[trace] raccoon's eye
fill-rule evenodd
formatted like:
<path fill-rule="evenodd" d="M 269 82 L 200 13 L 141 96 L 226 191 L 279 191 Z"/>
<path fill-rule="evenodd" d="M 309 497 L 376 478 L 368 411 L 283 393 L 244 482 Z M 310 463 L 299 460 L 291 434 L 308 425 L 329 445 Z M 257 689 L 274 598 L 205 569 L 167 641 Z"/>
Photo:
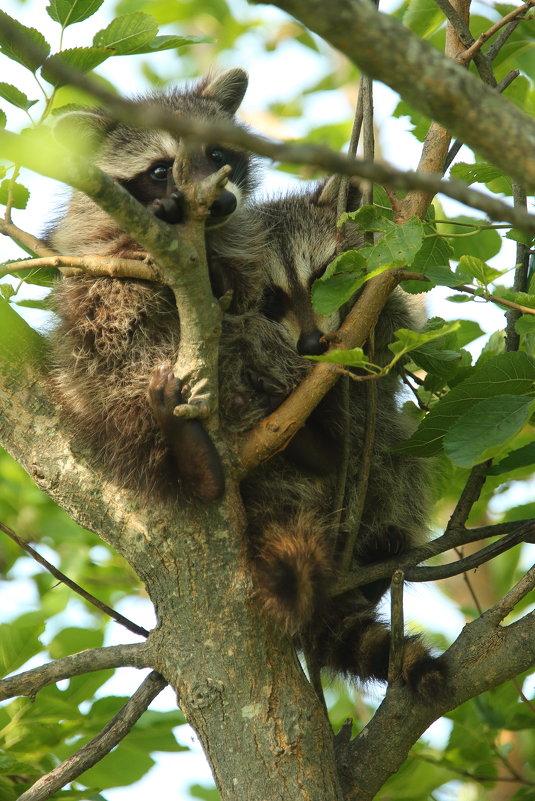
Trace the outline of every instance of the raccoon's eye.
<path fill-rule="evenodd" d="M 288 306 L 288 297 L 282 289 L 274 287 L 270 287 L 264 291 L 260 306 L 260 310 L 263 315 L 269 319 L 277 321 L 282 319 Z"/>
<path fill-rule="evenodd" d="M 169 165 L 164 163 L 160 163 L 155 165 L 150 169 L 149 174 L 152 179 L 156 181 L 166 181 L 169 169 Z"/>
<path fill-rule="evenodd" d="M 220 148 L 210 148 L 207 153 L 208 157 L 219 167 L 223 166 L 228 163 L 228 160 L 224 150 Z"/>

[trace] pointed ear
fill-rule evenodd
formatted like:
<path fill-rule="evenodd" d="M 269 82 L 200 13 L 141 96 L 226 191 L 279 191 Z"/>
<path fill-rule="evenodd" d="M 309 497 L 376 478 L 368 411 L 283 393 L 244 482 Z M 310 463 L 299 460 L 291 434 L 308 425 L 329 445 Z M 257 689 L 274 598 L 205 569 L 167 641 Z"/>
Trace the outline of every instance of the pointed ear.
<path fill-rule="evenodd" d="M 54 125 L 54 133 L 60 142 L 72 150 L 88 152 L 94 152 L 98 150 L 104 137 L 117 123 L 97 110 L 72 110 L 58 116 Z"/>
<path fill-rule="evenodd" d="M 335 174 L 327 180 L 320 189 L 315 201 L 317 205 L 321 205 L 332 206 L 337 204 L 341 181 L 341 176 Z M 360 184 L 358 178 L 351 178 L 349 183 L 346 210 L 351 211 L 355 210 L 360 207 L 361 195 Z"/>
<path fill-rule="evenodd" d="M 317 205 L 331 205 L 336 204 L 338 196 L 341 181 L 341 177 L 338 175 L 333 175 L 324 183 L 320 190 L 316 200 Z"/>
<path fill-rule="evenodd" d="M 226 110 L 231 114 L 235 113 L 242 101 L 248 85 L 248 76 L 246 72 L 240 68 L 232 68 L 218 75 L 205 86 L 200 93 L 204 96 L 215 100 Z"/>

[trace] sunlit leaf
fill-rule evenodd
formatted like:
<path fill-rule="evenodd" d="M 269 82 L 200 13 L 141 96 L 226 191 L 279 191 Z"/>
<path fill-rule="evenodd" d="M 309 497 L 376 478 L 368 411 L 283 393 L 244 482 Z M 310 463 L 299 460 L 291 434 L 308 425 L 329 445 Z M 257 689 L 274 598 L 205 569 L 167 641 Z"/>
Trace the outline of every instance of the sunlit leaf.
<path fill-rule="evenodd" d="M 54 21 L 58 22 L 64 27 L 74 24 L 90 17 L 99 9 L 104 0 L 50 0 L 50 4 L 46 9 L 48 14 Z"/>
<path fill-rule="evenodd" d="M 98 48 L 108 48 L 114 51 L 116 55 L 127 55 L 138 52 L 142 52 L 156 37 L 158 30 L 158 23 L 151 15 L 140 12 L 134 12 L 117 17 L 104 29 L 95 34 L 93 41 L 94 46 Z"/>
<path fill-rule="evenodd" d="M 28 68 L 32 72 L 36 71 L 50 53 L 50 46 L 40 32 L 33 28 L 29 28 L 23 25 L 8 15 L 4 11 L 0 11 L 0 23 L 5 20 L 15 26 L 18 33 L 38 47 L 42 49 L 42 55 L 38 56 L 33 53 L 29 54 L 24 46 L 14 42 L 8 33 L 4 32 L 2 25 L 0 25 L 0 50 L 4 55 Z"/>
<path fill-rule="evenodd" d="M 27 96 L 20 90 L 8 83 L 0 82 L 0 96 L 15 106 L 27 111 L 38 101 L 36 100 L 29 100 Z"/>

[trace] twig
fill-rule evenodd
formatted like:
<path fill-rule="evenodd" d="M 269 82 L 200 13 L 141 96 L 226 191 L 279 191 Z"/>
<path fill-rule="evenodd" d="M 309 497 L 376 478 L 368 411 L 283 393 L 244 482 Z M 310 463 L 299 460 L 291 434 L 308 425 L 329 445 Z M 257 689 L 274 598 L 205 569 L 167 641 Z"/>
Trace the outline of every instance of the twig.
<path fill-rule="evenodd" d="M 524 541 L 526 531 L 521 528 L 506 535 L 499 540 L 458 561 L 434 567 L 414 567 L 406 569 L 405 574 L 408 581 L 433 581 L 448 578 L 478 567 L 493 558 Z M 528 531 L 535 532 L 535 526 L 529 526 Z"/>
<path fill-rule="evenodd" d="M 0 681 L 0 701 L 17 696 L 27 696 L 33 699 L 42 688 L 61 680 L 96 671 L 126 667 L 146 668 L 151 666 L 151 648 L 147 642 L 89 649 L 56 660 Z"/>
<path fill-rule="evenodd" d="M 12 262 L 0 269 L 0 277 L 23 270 L 30 269 L 55 268 L 62 269 L 63 275 L 70 275 L 85 274 L 95 276 L 128 277 L 152 281 L 156 280 L 156 275 L 146 261 L 140 260 L 92 256 L 77 257 L 73 256 L 62 256 L 56 254 L 45 257 Z"/>
<path fill-rule="evenodd" d="M 461 63 L 468 63 L 474 55 L 491 36 L 511 21 L 514 20 L 526 11 L 535 5 L 535 0 L 529 0 L 526 3 L 510 12 L 492 26 L 486 31 L 479 35 L 476 41 L 465 51 L 461 54 L 459 59 Z"/>
<path fill-rule="evenodd" d="M 441 9 L 454 29 L 459 39 L 466 48 L 470 47 L 473 43 L 474 39 L 467 24 L 462 19 L 456 10 L 448 0 L 435 0 L 436 5 Z M 491 86 L 496 84 L 496 82 L 487 55 L 477 51 L 474 55 L 474 62 L 481 78 L 483 82 Z"/>
<path fill-rule="evenodd" d="M 43 566 L 56 578 L 101 611 L 132 632 L 141 636 L 145 637 L 149 636 L 149 632 L 131 621 L 107 605 L 85 590 L 57 569 L 6 525 L 0 522 L 0 529 L 30 555 L 36 561 Z"/>
<path fill-rule="evenodd" d="M 0 233 L 8 236 L 27 252 L 31 255 L 35 253 L 43 257 L 54 255 L 54 251 L 48 247 L 44 242 L 31 234 L 21 229 L 12 223 L 5 220 L 0 220 Z"/>
<path fill-rule="evenodd" d="M 535 565 L 533 565 L 514 587 L 493 607 L 484 614 L 483 617 L 497 625 L 509 614 L 519 601 L 535 588 Z"/>
<path fill-rule="evenodd" d="M 390 559 L 378 564 L 364 566 L 350 572 L 346 579 L 338 583 L 335 589 L 337 594 L 341 594 L 351 589 L 370 583 L 379 579 L 390 577 L 397 568 L 404 568 L 406 579 L 410 569 L 434 556 L 448 551 L 459 546 L 484 539 L 493 536 L 498 536 L 517 533 L 522 530 L 522 541 L 529 542 L 535 541 L 535 519 L 530 519 L 512 523 L 504 523 L 472 529 L 465 529 L 463 525 L 456 529 L 448 528 L 445 534 L 431 541 L 410 550 L 401 556 Z"/>
<path fill-rule="evenodd" d="M 516 249 L 515 272 L 513 286 L 514 291 L 527 292 L 530 251 L 528 246 L 518 241 Z M 511 351 L 518 350 L 520 343 L 520 337 L 515 328 L 515 324 L 519 317 L 520 310 L 513 310 L 507 313 L 506 340 L 505 339 L 506 350 Z M 517 183 L 513 183 L 513 197 L 515 207 L 519 207 L 527 209 L 527 196 L 524 188 Z M 535 313 L 535 308 L 531 313 Z"/>
<path fill-rule="evenodd" d="M 134 694 L 121 709 L 101 731 L 76 753 L 40 779 L 29 789 L 19 797 L 19 801 L 44 801 L 52 796 L 55 792 L 80 775 L 98 762 L 118 744 L 129 732 L 154 699 L 167 685 L 166 680 L 154 670 L 147 677 Z"/>
<path fill-rule="evenodd" d="M 390 650 L 388 670 L 388 685 L 392 686 L 401 675 L 403 662 L 404 622 L 403 596 L 404 580 L 404 575 L 402 570 L 397 570 L 393 573 L 390 587 L 391 593 L 391 629 Z"/>
<path fill-rule="evenodd" d="M 465 486 L 447 525 L 445 534 L 460 527 L 465 525 L 467 519 L 474 504 L 478 499 L 487 477 L 487 470 L 491 463 L 491 459 L 472 468 Z"/>

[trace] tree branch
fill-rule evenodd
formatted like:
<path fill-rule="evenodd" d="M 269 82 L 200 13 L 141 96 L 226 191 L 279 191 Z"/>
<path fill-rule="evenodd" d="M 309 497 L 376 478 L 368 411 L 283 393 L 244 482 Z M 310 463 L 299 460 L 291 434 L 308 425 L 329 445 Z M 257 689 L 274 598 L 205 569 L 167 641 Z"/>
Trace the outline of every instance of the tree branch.
<path fill-rule="evenodd" d="M 154 699 L 165 687 L 167 683 L 163 677 L 153 671 L 147 677 L 134 694 L 98 735 L 93 738 L 82 748 L 49 773 L 42 777 L 29 789 L 19 797 L 19 801 L 44 801 L 49 798 L 66 784 L 75 779 L 99 761 L 115 747 L 129 732 Z"/>
<path fill-rule="evenodd" d="M 95 276 L 128 277 L 151 281 L 155 280 L 155 273 L 147 262 L 140 260 L 92 256 L 77 257 L 73 256 L 62 256 L 55 254 L 45 257 L 11 262 L 4 267 L 0 269 L 0 279 L 6 275 L 29 269 L 55 268 L 60 269 L 64 275 L 72 275 L 85 274 Z"/>
<path fill-rule="evenodd" d="M 124 667 L 151 668 L 152 648 L 147 642 L 90 649 L 59 659 L 0 681 L 0 701 L 16 696 L 27 696 L 33 699 L 39 691 L 45 687 L 61 680 L 96 671 Z"/>
<path fill-rule="evenodd" d="M 101 601 L 81 587 L 56 568 L 6 525 L 0 522 L 0 529 L 15 542 L 37 562 L 43 566 L 55 577 L 87 601 L 133 633 L 146 637 L 149 636 L 149 632 L 131 621 Z"/>
<path fill-rule="evenodd" d="M 535 0 L 529 0 L 526 3 L 510 12 L 492 26 L 486 31 L 479 35 L 477 39 L 461 54 L 459 59 L 460 63 L 467 63 L 478 53 L 485 42 L 499 30 L 510 22 L 518 18 L 522 19 L 522 14 L 535 5 Z"/>

